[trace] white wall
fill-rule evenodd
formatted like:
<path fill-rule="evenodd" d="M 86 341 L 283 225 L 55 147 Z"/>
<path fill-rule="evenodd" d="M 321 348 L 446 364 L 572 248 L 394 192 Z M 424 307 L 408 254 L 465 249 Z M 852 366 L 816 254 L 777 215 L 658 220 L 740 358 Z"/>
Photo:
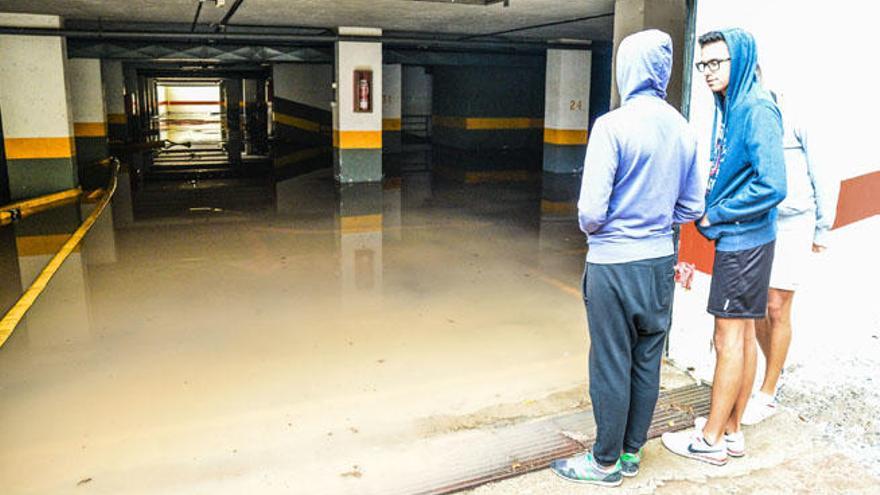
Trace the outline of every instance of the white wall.
<path fill-rule="evenodd" d="M 122 61 L 108 60 L 102 60 L 102 76 L 104 83 L 107 114 L 125 115 L 124 92 L 125 86 L 122 65 Z M 164 102 L 164 97 L 159 99 Z"/>
<path fill-rule="evenodd" d="M 99 59 L 81 59 L 75 58 L 67 61 L 68 78 L 70 85 L 73 119 L 77 123 L 100 123 L 105 122 L 106 118 L 104 103 L 103 85 L 101 75 L 101 65 Z"/>
<path fill-rule="evenodd" d="M 334 97 L 332 86 L 333 78 L 333 66 L 325 64 L 274 64 L 273 69 L 273 94 L 282 98 L 329 111 Z"/>
<path fill-rule="evenodd" d="M 402 106 L 401 101 L 402 69 L 401 64 L 383 65 L 382 106 L 382 111 L 383 119 L 400 119 Z"/>
<path fill-rule="evenodd" d="M 812 126 L 811 136 L 821 140 L 821 156 L 831 163 L 841 178 L 853 177 L 880 169 L 875 146 L 877 125 L 876 120 L 880 112 L 880 99 L 870 96 L 880 73 L 880 67 L 874 59 L 874 47 L 878 46 L 875 23 L 880 14 L 880 2 L 865 0 L 843 0 L 833 3 L 796 0 L 699 0 L 696 35 L 715 29 L 741 26 L 756 37 L 760 62 L 767 87 L 784 95 L 787 108 L 796 108 L 799 115 Z M 692 83 L 691 120 L 701 137 L 701 151 L 705 158 L 708 154 L 713 104 L 709 92 L 700 74 L 695 71 Z M 700 60 L 699 44 L 695 43 L 695 60 Z"/>

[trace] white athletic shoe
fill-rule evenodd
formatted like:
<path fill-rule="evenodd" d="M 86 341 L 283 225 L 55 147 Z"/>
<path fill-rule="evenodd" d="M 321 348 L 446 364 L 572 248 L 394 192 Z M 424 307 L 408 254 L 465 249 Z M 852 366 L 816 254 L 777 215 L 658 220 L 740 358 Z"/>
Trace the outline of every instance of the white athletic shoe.
<path fill-rule="evenodd" d="M 731 434 L 725 433 L 723 437 L 727 449 L 727 453 L 730 457 L 739 458 L 745 456 L 745 440 L 743 432 L 741 430 L 740 432 Z M 707 422 L 707 417 L 697 417 L 694 422 L 695 429 L 702 432 Z"/>
<path fill-rule="evenodd" d="M 701 429 L 695 429 L 676 432 L 668 432 L 663 434 L 661 438 L 663 445 L 673 453 L 719 466 L 725 465 L 728 461 L 728 454 L 725 442 L 721 441 L 714 445 L 709 445 L 704 438 Z"/>
<path fill-rule="evenodd" d="M 746 426 L 752 426 L 757 424 L 774 415 L 778 412 L 778 404 L 775 398 L 759 391 L 758 393 L 752 395 L 745 409 L 741 423 Z"/>

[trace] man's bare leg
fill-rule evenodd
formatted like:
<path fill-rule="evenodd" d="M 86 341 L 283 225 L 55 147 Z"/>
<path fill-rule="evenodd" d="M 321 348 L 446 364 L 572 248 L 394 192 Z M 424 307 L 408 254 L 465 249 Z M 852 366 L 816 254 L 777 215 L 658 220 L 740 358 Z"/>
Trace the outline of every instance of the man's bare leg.
<path fill-rule="evenodd" d="M 717 358 L 713 381 L 711 404 L 709 416 L 707 423 L 703 430 L 703 434 L 707 441 L 714 444 L 721 439 L 738 399 L 743 380 L 744 350 L 744 338 L 749 320 L 744 319 L 715 317 L 714 341 Z"/>
<path fill-rule="evenodd" d="M 756 331 L 759 344 L 766 359 L 766 370 L 760 391 L 770 396 L 775 395 L 776 390 L 781 373 L 784 367 L 790 345 L 792 332 L 791 323 L 791 313 L 794 291 L 770 288 L 768 295 L 768 313 L 766 318 L 757 322 Z"/>
<path fill-rule="evenodd" d="M 746 322 L 744 333 L 743 346 L 743 356 L 742 381 L 737 399 L 725 429 L 725 433 L 736 433 L 740 431 L 742 418 L 744 412 L 750 398 L 756 375 L 757 361 L 757 354 L 756 329 L 755 320 L 745 320 Z"/>

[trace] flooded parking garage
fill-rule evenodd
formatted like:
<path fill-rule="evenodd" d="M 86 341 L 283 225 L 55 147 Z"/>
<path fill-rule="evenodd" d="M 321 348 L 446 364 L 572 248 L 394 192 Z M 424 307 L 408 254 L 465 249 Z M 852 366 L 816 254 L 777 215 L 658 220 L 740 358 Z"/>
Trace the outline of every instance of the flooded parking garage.
<path fill-rule="evenodd" d="M 0 2 L 0 316 L 0 490 L 4 493 L 450 493 L 478 487 L 477 493 L 568 493 L 570 487 L 549 475 L 548 462 L 589 448 L 595 433 L 587 386 L 588 341 L 581 283 L 587 247 L 576 216 L 584 154 L 594 120 L 618 104 L 612 76 L 613 50 L 629 32 L 655 27 L 670 32 L 678 61 L 667 100 L 702 127 L 710 108 L 691 73 L 695 33 L 732 15 L 717 2 L 545 1 L 344 0 L 337 2 L 256 0 L 153 2 L 132 11 L 128 3 Z M 868 290 L 835 291 L 827 281 L 848 270 L 876 279 L 868 260 L 877 174 L 870 164 L 844 157 L 837 228 L 841 246 L 816 273 L 795 324 L 811 329 L 836 328 L 845 313 L 849 339 L 826 343 L 797 338 L 783 398 L 794 410 L 751 432 L 749 459 L 721 472 L 686 467 L 649 441 L 645 476 L 626 485 L 629 492 L 727 490 L 744 478 L 743 492 L 806 488 L 804 474 L 820 472 L 817 483 L 832 488 L 851 480 L 834 465 L 843 432 L 858 439 L 854 448 L 876 474 L 876 429 L 869 414 L 878 394 L 869 379 L 877 322 Z M 676 312 L 662 371 L 661 396 L 649 434 L 686 428 L 707 411 L 714 354 L 704 313 L 711 251 L 685 226 L 681 257 L 697 267 L 692 291 L 676 290 Z M 868 474 L 849 491 L 870 493 L 875 474 Z M 776 433 L 797 440 L 774 450 Z M 826 380 L 824 368 L 836 366 L 836 380 Z"/>

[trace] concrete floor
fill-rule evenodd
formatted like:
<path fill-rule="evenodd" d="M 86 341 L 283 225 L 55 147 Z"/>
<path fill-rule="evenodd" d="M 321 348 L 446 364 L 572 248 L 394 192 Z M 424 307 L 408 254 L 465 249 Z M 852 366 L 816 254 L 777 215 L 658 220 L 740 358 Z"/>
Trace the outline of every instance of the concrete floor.
<path fill-rule="evenodd" d="M 245 206 L 214 211 L 209 204 L 196 204 L 188 214 L 131 222 L 123 190 L 110 217 L 90 233 L 81 252 L 74 254 L 0 353 L 0 477 L 4 493 L 95 493 L 353 493 L 365 486 L 381 487 L 376 464 L 400 462 L 404 447 L 415 440 L 518 417 L 559 412 L 584 404 L 586 356 L 585 317 L 578 287 L 585 249 L 573 217 L 541 216 L 541 184 L 465 186 L 435 182 L 421 173 L 379 186 L 377 195 L 337 191 L 328 172 L 320 172 L 277 185 L 275 211 L 250 212 Z M 380 228 L 352 227 L 338 214 L 350 209 L 382 216 Z M 41 259 L 20 257 L 21 266 L 40 265 Z"/>

